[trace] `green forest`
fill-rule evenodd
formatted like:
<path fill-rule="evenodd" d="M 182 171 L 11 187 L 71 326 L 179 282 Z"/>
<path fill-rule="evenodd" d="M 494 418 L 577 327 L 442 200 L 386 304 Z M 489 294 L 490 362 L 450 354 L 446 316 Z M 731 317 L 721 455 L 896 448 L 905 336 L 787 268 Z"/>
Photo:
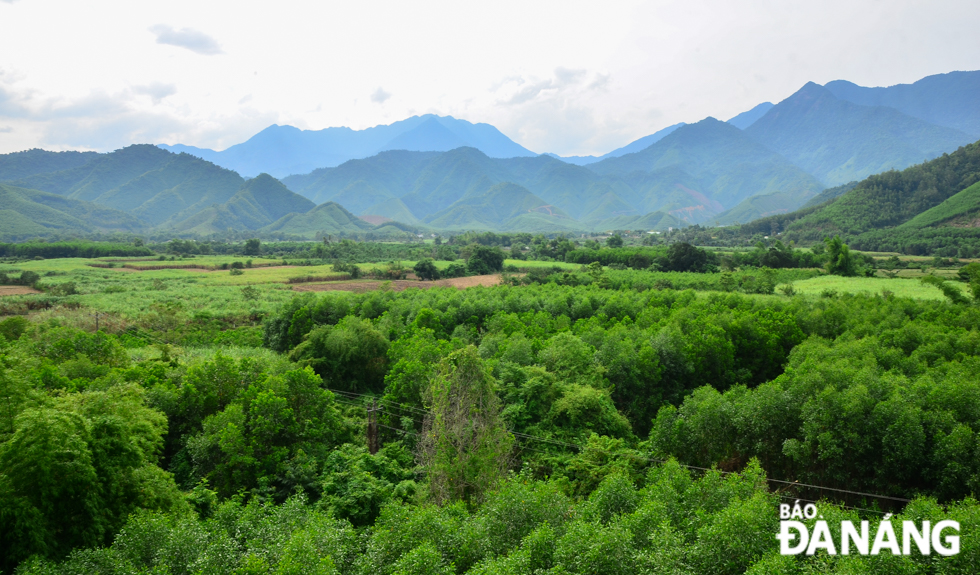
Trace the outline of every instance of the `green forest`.
<path fill-rule="evenodd" d="M 686 244 L 626 245 L 619 236 L 583 243 L 526 234 L 470 234 L 427 243 L 376 244 L 345 241 L 290 244 L 173 242 L 155 245 L 71 243 L 5 244 L 1 283 L 22 291 L 0 300 L 0 573 L 606 574 L 614 573 L 975 573 L 980 562 L 980 380 L 980 264 L 961 262 L 920 277 L 872 276 L 916 262 L 874 260 L 835 238 L 810 251 L 775 243 L 740 252 L 712 252 Z M 780 555 L 779 505 L 814 502 L 832 527 L 844 519 L 871 523 L 959 521 L 962 546 L 955 555 Z M 429 278 L 501 272 L 499 284 L 465 289 L 400 279 L 412 270 Z M 307 284 L 329 291 L 294 291 Z"/>

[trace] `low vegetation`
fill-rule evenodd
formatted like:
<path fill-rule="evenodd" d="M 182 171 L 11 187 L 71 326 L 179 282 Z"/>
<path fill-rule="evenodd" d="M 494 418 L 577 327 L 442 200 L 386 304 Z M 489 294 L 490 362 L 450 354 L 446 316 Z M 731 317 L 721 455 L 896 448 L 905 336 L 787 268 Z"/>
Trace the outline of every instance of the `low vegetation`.
<path fill-rule="evenodd" d="M 971 572 L 980 561 L 980 509 L 972 497 L 980 481 L 976 452 L 980 306 L 980 264 L 925 260 L 949 272 L 917 278 L 848 277 L 848 270 L 904 271 L 921 262 L 861 255 L 830 239 L 822 250 L 799 250 L 777 243 L 739 252 L 710 252 L 685 244 L 606 247 L 557 238 L 473 235 L 463 240 L 374 248 L 353 242 L 317 243 L 274 256 L 279 246 L 252 242 L 249 254 L 167 255 L 122 268 L 124 258 L 12 259 L 0 266 L 7 283 L 30 282 L 44 293 L 0 297 L 0 570 L 21 573 L 87 572 L 526 573 L 638 573 Z M 797 499 L 816 501 L 825 517 L 856 520 L 955 519 L 962 524 L 962 551 L 953 557 L 778 555 L 778 504 Z M 395 291 L 377 279 L 350 279 L 353 269 L 367 278 L 395 279 L 413 270 L 422 286 L 439 276 L 499 272 L 502 286 Z M 427 259 L 313 259 L 317 247 L 331 245 L 350 254 L 424 249 Z M 306 279 L 344 285 L 368 281 L 378 289 L 298 293 L 291 286 Z"/>

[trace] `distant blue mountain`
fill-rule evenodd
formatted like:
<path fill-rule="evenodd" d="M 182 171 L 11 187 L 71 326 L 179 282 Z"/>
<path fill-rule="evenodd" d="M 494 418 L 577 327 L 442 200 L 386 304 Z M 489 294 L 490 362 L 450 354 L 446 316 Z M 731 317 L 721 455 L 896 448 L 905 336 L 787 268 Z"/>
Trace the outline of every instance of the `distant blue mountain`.
<path fill-rule="evenodd" d="M 887 106 L 898 110 L 907 115 L 941 126 L 952 128 L 968 134 L 977 139 L 980 135 L 980 71 L 957 71 L 925 77 L 911 84 L 901 84 L 889 87 L 862 87 L 844 80 L 831 81 L 824 86 L 838 99 L 866 106 Z"/>
<path fill-rule="evenodd" d="M 829 187 L 863 179 L 872 174 L 894 169 L 899 170 L 952 151 L 973 141 L 973 137 L 961 131 L 938 125 L 910 116 L 888 106 L 867 106 L 836 98 L 830 90 L 811 82 L 772 108 L 743 132 L 751 138 L 781 155 L 819 179 Z"/>
<path fill-rule="evenodd" d="M 553 154 L 546 154 L 568 163 L 582 166 L 594 163 L 608 158 L 617 157 L 632 153 L 638 152 L 652 145 L 679 128 L 687 125 L 683 121 L 682 122 L 669 126 L 652 134 L 636 140 L 627 145 L 612 151 L 602 156 L 572 156 L 564 157 Z"/>
<path fill-rule="evenodd" d="M 185 152 L 249 177 L 265 172 L 277 177 L 310 172 L 318 168 L 337 166 L 349 160 L 371 157 L 382 151 L 392 150 L 427 151 L 446 151 L 465 146 L 477 148 L 490 157 L 503 158 L 537 155 L 512 141 L 493 126 L 486 124 L 476 124 L 446 116 L 425 115 L 416 116 L 388 125 L 382 125 L 362 130 L 340 127 L 314 131 L 301 130 L 291 126 L 272 125 L 244 142 L 219 151 L 182 145 L 159 145 L 163 149 L 177 153 Z"/>
<path fill-rule="evenodd" d="M 770 102 L 764 102 L 754 107 L 750 110 L 739 114 L 728 120 L 728 123 L 733 125 L 743 130 L 747 128 L 767 113 L 775 105 Z"/>

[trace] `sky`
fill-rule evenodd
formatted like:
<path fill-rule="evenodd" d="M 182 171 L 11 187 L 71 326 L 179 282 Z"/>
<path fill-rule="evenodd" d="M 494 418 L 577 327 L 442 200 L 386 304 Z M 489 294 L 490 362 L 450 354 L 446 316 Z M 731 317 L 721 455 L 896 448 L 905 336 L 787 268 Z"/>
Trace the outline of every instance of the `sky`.
<path fill-rule="evenodd" d="M 533 152 L 566 155 L 602 154 L 677 122 L 694 122 L 709 116 L 725 120 L 764 101 L 779 102 L 810 80 L 821 84 L 841 78 L 865 86 L 889 86 L 952 70 L 980 70 L 979 2 L 975 0 L 807 0 L 591 1 L 395 1 L 206 1 L 0 0 L 0 154 L 32 148 L 109 151 L 135 143 L 179 143 L 220 150 L 245 140 L 272 123 L 313 130 L 339 126 L 361 129 L 429 112 L 492 125 Z"/>

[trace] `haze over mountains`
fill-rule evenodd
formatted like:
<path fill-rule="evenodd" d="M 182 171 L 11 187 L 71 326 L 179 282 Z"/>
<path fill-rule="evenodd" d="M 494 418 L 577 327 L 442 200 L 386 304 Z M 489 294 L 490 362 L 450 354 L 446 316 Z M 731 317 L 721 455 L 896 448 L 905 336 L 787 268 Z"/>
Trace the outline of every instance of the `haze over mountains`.
<path fill-rule="evenodd" d="M 271 126 L 243 143 L 220 152 L 183 146 L 132 146 L 107 154 L 33 150 L 0 156 L 0 224 L 2 237 L 49 233 L 111 231 L 166 233 L 203 236 L 238 231 L 310 238 L 319 233 L 413 233 L 423 230 L 518 230 L 571 233 L 617 229 L 662 229 L 692 224 L 729 224 L 792 211 L 807 203 L 830 200 L 848 191 L 843 184 L 934 158 L 975 140 L 980 129 L 980 72 L 960 72 L 927 77 L 914 84 L 866 89 L 844 81 L 807 85 L 778 104 L 763 103 L 723 123 L 711 117 L 692 124 L 679 123 L 601 156 L 559 157 L 549 154 L 535 155 L 490 126 L 431 114 L 361 131 L 339 128 L 308 132 L 288 126 Z"/>
<path fill-rule="evenodd" d="M 344 127 L 329 128 L 316 131 L 308 131 L 288 126 L 270 126 L 246 141 L 219 152 L 182 145 L 159 145 L 164 149 L 177 153 L 185 152 L 238 172 L 244 176 L 251 177 L 264 172 L 280 178 L 293 174 L 306 173 L 318 168 L 336 166 L 351 159 L 370 157 L 385 150 L 446 151 L 465 146 L 476 147 L 492 157 L 532 156 L 537 155 L 514 142 L 489 124 L 475 124 L 450 117 L 425 115 L 412 117 L 402 121 L 357 131 Z"/>

